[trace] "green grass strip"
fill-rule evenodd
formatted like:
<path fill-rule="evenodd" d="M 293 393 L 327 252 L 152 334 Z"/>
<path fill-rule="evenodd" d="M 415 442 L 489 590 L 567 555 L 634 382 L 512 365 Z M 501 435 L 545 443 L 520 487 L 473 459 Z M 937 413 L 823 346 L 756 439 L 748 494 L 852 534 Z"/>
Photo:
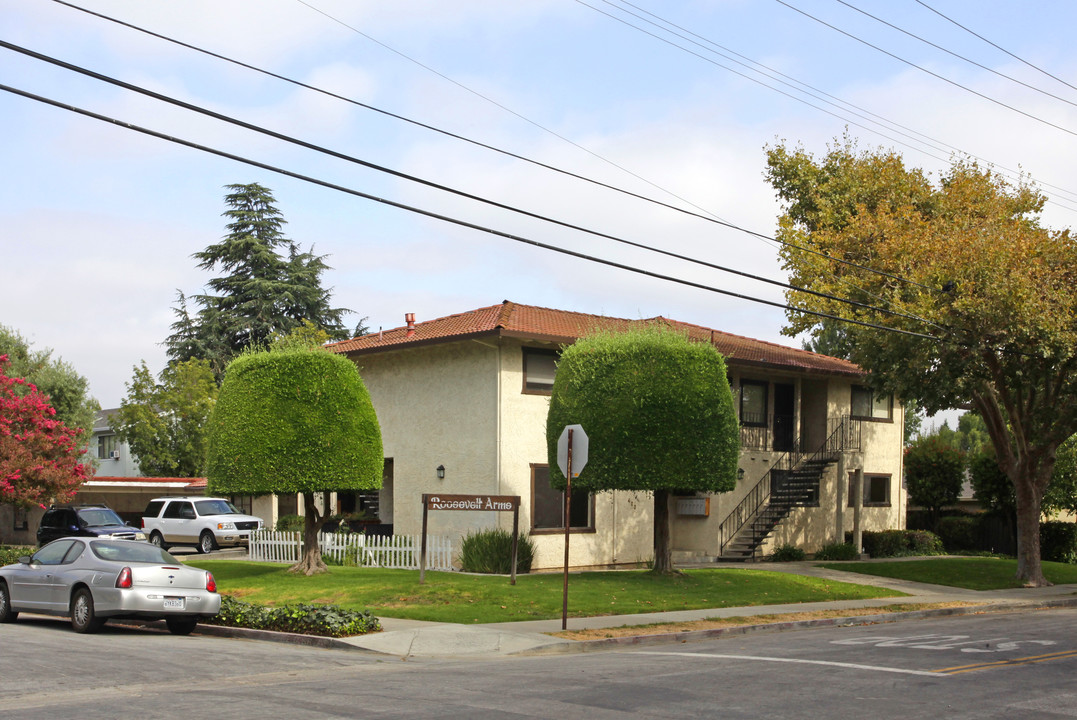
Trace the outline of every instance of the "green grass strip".
<path fill-rule="evenodd" d="M 947 557 L 914 560 L 896 561 L 821 563 L 819 567 L 876 576 L 975 590 L 990 590 L 1022 587 L 1016 576 L 1016 559 Z M 1053 584 L 1068 584 L 1077 583 L 1077 565 L 1043 561 L 1042 566 L 1045 577 Z"/>
<path fill-rule="evenodd" d="M 222 592 L 248 602 L 270 605 L 305 603 L 326 603 L 357 610 L 368 610 L 379 616 L 457 623 L 485 623 L 557 618 L 561 617 L 563 577 L 559 574 L 519 575 L 515 586 L 510 585 L 508 577 L 428 571 L 425 584 L 419 585 L 417 571 L 340 567 L 331 567 L 328 573 L 308 577 L 287 573 L 287 565 L 198 558 L 187 563 L 212 571 Z M 569 581 L 569 615 L 575 617 L 780 604 L 900 596 L 904 594 L 887 589 L 770 571 L 739 569 L 693 569 L 676 576 L 661 576 L 645 571 L 616 571 L 572 573 Z"/>

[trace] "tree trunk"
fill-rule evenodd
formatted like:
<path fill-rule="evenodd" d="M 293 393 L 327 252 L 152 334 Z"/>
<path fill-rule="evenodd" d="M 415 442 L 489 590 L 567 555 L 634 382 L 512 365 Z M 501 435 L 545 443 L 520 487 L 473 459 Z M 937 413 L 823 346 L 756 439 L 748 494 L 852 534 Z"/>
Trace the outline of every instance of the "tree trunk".
<path fill-rule="evenodd" d="M 664 489 L 654 490 L 654 518 L 653 522 L 654 544 L 654 562 L 653 571 L 662 574 L 672 574 L 677 573 L 672 564 L 669 513 L 669 504 L 670 492 Z"/>
<path fill-rule="evenodd" d="M 1040 527 L 1042 492 L 1037 492 L 1037 484 L 1028 475 L 1013 479 L 1016 493 L 1017 557 L 1017 578 L 1026 587 L 1041 587 L 1051 585 L 1042 574 L 1040 547 Z"/>
<path fill-rule="evenodd" d="M 300 561 L 290 568 L 288 572 L 299 573 L 309 576 L 327 571 L 327 567 L 322 559 L 318 538 L 319 532 L 326 522 L 328 515 L 323 516 L 319 513 L 313 493 L 304 493 L 305 520 L 303 546 L 303 552 Z"/>

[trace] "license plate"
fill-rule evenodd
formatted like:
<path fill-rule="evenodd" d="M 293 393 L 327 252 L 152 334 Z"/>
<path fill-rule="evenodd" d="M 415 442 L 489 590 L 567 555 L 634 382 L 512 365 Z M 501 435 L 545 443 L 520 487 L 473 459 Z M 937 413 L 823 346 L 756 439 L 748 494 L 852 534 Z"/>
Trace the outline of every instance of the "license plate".
<path fill-rule="evenodd" d="M 184 609 L 184 599 L 180 597 L 166 597 L 163 602 L 163 607 L 166 609 Z"/>

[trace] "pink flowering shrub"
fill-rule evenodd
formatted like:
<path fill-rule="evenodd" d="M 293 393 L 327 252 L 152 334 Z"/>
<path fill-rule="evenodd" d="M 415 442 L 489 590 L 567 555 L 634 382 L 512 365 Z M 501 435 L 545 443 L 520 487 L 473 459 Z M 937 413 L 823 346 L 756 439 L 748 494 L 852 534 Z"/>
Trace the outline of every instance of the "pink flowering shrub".
<path fill-rule="evenodd" d="M 49 398 L 40 394 L 35 386 L 23 379 L 7 377 L 8 355 L 0 355 L 0 503 L 26 507 L 45 507 L 50 502 L 64 502 L 70 500 L 87 477 L 87 467 L 80 462 L 84 451 L 78 446 L 82 431 L 69 429 L 61 421 L 54 419 L 55 411 L 48 403 Z"/>

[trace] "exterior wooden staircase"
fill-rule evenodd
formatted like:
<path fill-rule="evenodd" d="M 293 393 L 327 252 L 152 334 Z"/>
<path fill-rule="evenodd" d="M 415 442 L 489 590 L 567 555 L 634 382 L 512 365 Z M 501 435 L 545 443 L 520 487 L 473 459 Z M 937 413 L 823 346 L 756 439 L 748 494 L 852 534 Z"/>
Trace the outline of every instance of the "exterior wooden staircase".
<path fill-rule="evenodd" d="M 820 482 L 830 466 L 837 462 L 843 452 L 860 449 L 860 423 L 847 417 L 837 419 L 825 442 L 811 453 L 792 451 L 783 454 L 737 506 L 719 525 L 720 561 L 745 562 L 756 558 L 760 548 L 776 527 L 790 515 L 794 508 L 817 502 Z M 798 439 L 793 447 L 801 447 Z"/>

